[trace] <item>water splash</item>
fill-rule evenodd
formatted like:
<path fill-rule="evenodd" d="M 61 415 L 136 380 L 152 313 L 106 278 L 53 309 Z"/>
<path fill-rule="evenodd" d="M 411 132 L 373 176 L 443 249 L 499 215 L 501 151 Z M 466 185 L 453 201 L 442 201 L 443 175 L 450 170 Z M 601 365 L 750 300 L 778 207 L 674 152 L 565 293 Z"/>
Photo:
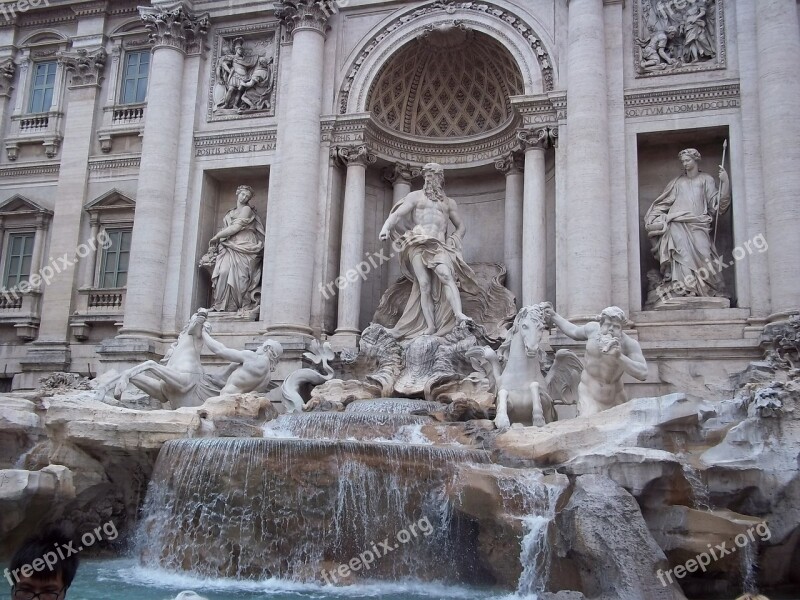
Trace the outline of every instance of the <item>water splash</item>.
<path fill-rule="evenodd" d="M 264 436 L 272 438 L 296 438 L 326 440 L 354 440 L 373 441 L 381 439 L 391 439 L 395 433 L 400 433 L 405 426 L 421 426 L 431 421 L 428 417 L 406 414 L 359 412 L 321 412 L 317 413 L 294 413 L 280 416 L 264 425 Z M 401 441 L 411 441 L 401 437 Z M 422 443 L 429 443 L 426 438 Z"/>
<path fill-rule="evenodd" d="M 757 567 L 758 555 L 756 543 L 747 544 L 741 548 L 740 561 L 742 593 L 757 593 Z"/>
<path fill-rule="evenodd" d="M 710 494 L 708 486 L 702 477 L 700 471 L 687 462 L 682 462 L 682 468 L 685 478 L 691 489 L 692 497 L 692 501 L 695 509 L 700 510 L 707 511 L 711 510 Z"/>
<path fill-rule="evenodd" d="M 399 414 L 409 414 L 415 411 L 422 410 L 434 412 L 442 408 L 443 404 L 433 401 L 405 398 L 383 398 L 377 399 L 357 400 L 347 405 L 345 412 L 361 412 Z"/>

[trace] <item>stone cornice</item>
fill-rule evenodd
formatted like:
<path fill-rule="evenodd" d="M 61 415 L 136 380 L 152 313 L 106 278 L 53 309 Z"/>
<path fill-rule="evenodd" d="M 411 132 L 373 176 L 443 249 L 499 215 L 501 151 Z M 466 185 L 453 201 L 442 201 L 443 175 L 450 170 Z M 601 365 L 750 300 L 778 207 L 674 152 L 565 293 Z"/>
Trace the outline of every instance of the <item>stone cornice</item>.
<path fill-rule="evenodd" d="M 99 86 L 102 80 L 102 74 L 107 58 L 107 52 L 102 48 L 98 48 L 90 51 L 84 48 L 81 48 L 75 51 L 58 53 L 59 59 L 72 74 L 72 78 L 68 89 L 73 89 L 92 86 Z"/>
<path fill-rule="evenodd" d="M 196 134 L 194 138 L 195 156 L 200 157 L 243 154 L 274 151 L 277 143 L 277 131 L 275 127 L 260 129 L 255 129 L 226 133 L 208 133 Z"/>
<path fill-rule="evenodd" d="M 513 109 L 522 117 L 522 126 L 527 127 L 539 125 L 555 125 L 558 121 L 562 121 L 566 119 L 566 99 L 565 94 L 555 93 L 550 94 L 524 97 L 520 96 L 511 98 L 511 102 Z"/>
<path fill-rule="evenodd" d="M 182 52 L 198 52 L 202 49 L 203 43 L 209 27 L 209 17 L 208 13 L 197 15 L 180 6 L 168 9 L 163 7 L 139 7 L 141 17 L 153 43 L 155 48 L 166 47 L 173 48 Z"/>
<path fill-rule="evenodd" d="M 92 172 L 115 170 L 125 168 L 133 168 L 137 169 L 140 167 L 141 159 L 140 155 L 133 155 L 129 156 L 121 156 L 110 157 L 90 158 L 89 163 L 89 170 Z"/>
<path fill-rule="evenodd" d="M 71 7 L 76 16 L 80 17 L 97 15 L 106 13 L 108 8 L 108 0 L 95 0 L 76 5 Z"/>
<path fill-rule="evenodd" d="M 322 0 L 276 0 L 275 5 L 275 16 L 279 18 L 286 31 L 288 41 L 297 31 L 308 30 L 316 32 L 324 36 L 326 32 L 328 20 L 332 13 L 327 3 Z"/>
<path fill-rule="evenodd" d="M 28 178 L 39 175 L 53 175 L 57 176 L 60 170 L 60 164 L 48 162 L 49 163 L 34 163 L 15 165 L 6 165 L 0 166 L 0 178 L 12 178 L 17 177 L 24 178 Z"/>
<path fill-rule="evenodd" d="M 626 117 L 644 117 L 687 113 L 726 109 L 736 109 L 740 107 L 740 86 L 737 80 L 729 83 L 675 88 L 659 88 L 625 92 L 625 109 Z"/>

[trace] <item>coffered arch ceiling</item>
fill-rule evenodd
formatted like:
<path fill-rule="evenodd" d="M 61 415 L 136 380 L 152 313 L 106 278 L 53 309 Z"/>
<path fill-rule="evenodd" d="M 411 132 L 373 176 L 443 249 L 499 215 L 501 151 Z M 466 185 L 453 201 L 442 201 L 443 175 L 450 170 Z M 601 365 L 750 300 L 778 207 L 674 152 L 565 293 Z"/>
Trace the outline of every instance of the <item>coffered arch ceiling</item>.
<path fill-rule="evenodd" d="M 524 94 L 524 81 L 520 70 L 514 59 L 503 45 L 488 35 L 473 30 L 456 20 L 446 24 L 430 26 L 414 40 L 402 47 L 385 62 L 370 88 L 367 105 L 374 119 L 389 129 L 408 135 L 431 138 L 454 138 L 478 135 L 500 128 L 512 118 L 511 96 Z"/>

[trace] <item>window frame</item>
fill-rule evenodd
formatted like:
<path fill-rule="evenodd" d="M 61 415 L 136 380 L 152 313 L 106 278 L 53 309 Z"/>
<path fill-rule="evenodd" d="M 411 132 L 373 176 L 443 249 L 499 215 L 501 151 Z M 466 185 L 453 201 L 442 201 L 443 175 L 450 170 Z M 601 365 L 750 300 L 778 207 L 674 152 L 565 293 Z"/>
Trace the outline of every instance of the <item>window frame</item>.
<path fill-rule="evenodd" d="M 33 115 L 45 114 L 54 111 L 54 100 L 57 100 L 56 87 L 59 82 L 58 73 L 61 65 L 57 59 L 49 60 L 33 60 L 31 66 L 31 73 L 27 93 L 28 96 L 25 105 L 25 114 Z M 52 74 L 48 72 L 45 76 L 46 79 L 52 76 L 52 85 L 48 87 L 37 88 L 36 84 L 37 72 L 42 65 L 52 65 L 54 68 Z M 49 103 L 46 107 L 43 105 L 41 110 L 34 110 L 33 106 L 36 92 L 40 89 L 45 90 L 45 98 L 47 97 L 46 92 L 49 88 L 50 94 L 50 99 Z"/>
<path fill-rule="evenodd" d="M 6 232 L 3 242 L 2 280 L 0 283 L 0 289 L 18 289 L 23 282 L 29 282 L 32 274 L 33 265 L 32 263 L 36 238 L 36 230 L 26 227 L 18 229 L 12 229 Z M 16 258 L 20 258 L 20 264 L 15 276 L 17 280 L 13 285 L 9 285 L 9 279 L 12 261 Z M 22 253 L 18 255 L 14 254 L 12 250 L 12 241 L 16 238 L 20 238 L 24 239 L 21 251 Z M 22 268 L 26 255 L 29 260 L 28 271 L 26 275 L 23 275 Z M 30 240 L 30 253 L 26 253 L 27 240 Z"/>
<path fill-rule="evenodd" d="M 120 106 L 126 106 L 146 104 L 149 90 L 150 77 L 152 64 L 152 52 L 150 48 L 126 48 L 123 44 L 123 50 L 120 62 L 120 71 L 116 104 Z M 147 73 L 144 77 L 146 80 L 143 99 L 137 100 L 140 85 L 143 78 L 140 73 L 134 78 L 128 78 L 128 72 L 130 57 L 136 55 L 140 57 L 137 66 L 140 71 L 141 67 L 141 56 L 148 56 L 147 67 Z M 136 86 L 134 100 L 127 101 L 125 97 L 127 83 L 130 81 L 136 81 Z"/>
<path fill-rule="evenodd" d="M 106 267 L 111 245 L 107 248 L 103 247 L 99 248 L 101 252 L 100 258 L 97 270 L 94 280 L 94 289 L 125 289 L 127 286 L 127 277 L 129 272 L 132 236 L 133 226 L 121 223 L 101 227 L 105 237 L 113 233 L 120 233 L 120 241 L 124 240 L 124 235 L 128 233 L 128 246 L 127 250 L 120 249 L 115 253 L 116 259 L 116 270 L 107 272 Z M 125 281 L 123 285 L 119 285 L 119 280 L 120 274 L 119 267 L 120 257 L 123 253 L 127 253 L 128 257 L 128 263 L 124 271 Z M 107 274 L 113 274 L 115 286 L 104 286 Z"/>

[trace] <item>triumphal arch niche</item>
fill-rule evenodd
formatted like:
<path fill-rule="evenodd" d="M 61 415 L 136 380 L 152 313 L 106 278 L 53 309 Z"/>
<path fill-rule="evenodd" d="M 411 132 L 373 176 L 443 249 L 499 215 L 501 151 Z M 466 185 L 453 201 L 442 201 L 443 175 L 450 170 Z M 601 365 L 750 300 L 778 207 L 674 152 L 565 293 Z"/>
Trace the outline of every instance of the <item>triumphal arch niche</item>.
<path fill-rule="evenodd" d="M 513 294 L 518 305 L 555 298 L 555 177 L 555 145 L 565 102 L 565 95 L 552 92 L 557 77 L 549 49 L 552 45 L 515 14 L 494 6 L 463 2 L 424 6 L 380 26 L 350 55 L 350 65 L 338 94 L 339 115 L 324 134 L 331 143 L 334 161 L 345 175 L 342 227 L 340 270 L 358 263 L 366 252 L 378 251 L 381 247 L 372 224 L 383 219 L 387 211 L 423 182 L 418 178 L 422 164 L 435 162 L 445 167 L 447 194 L 456 201 L 468 225 L 463 244 L 464 259 L 489 280 L 498 277 Z M 336 333 L 341 342 L 353 342 L 365 321 L 369 322 L 383 295 L 400 274 L 396 256 L 382 274 L 339 290 L 338 306 L 330 307 L 324 322 L 337 322 Z M 351 174 L 357 169 L 367 169 L 364 194 L 368 194 L 373 175 L 392 185 L 392 204 L 366 203 L 352 190 Z M 364 239 L 361 244 L 351 244 L 353 231 Z"/>

